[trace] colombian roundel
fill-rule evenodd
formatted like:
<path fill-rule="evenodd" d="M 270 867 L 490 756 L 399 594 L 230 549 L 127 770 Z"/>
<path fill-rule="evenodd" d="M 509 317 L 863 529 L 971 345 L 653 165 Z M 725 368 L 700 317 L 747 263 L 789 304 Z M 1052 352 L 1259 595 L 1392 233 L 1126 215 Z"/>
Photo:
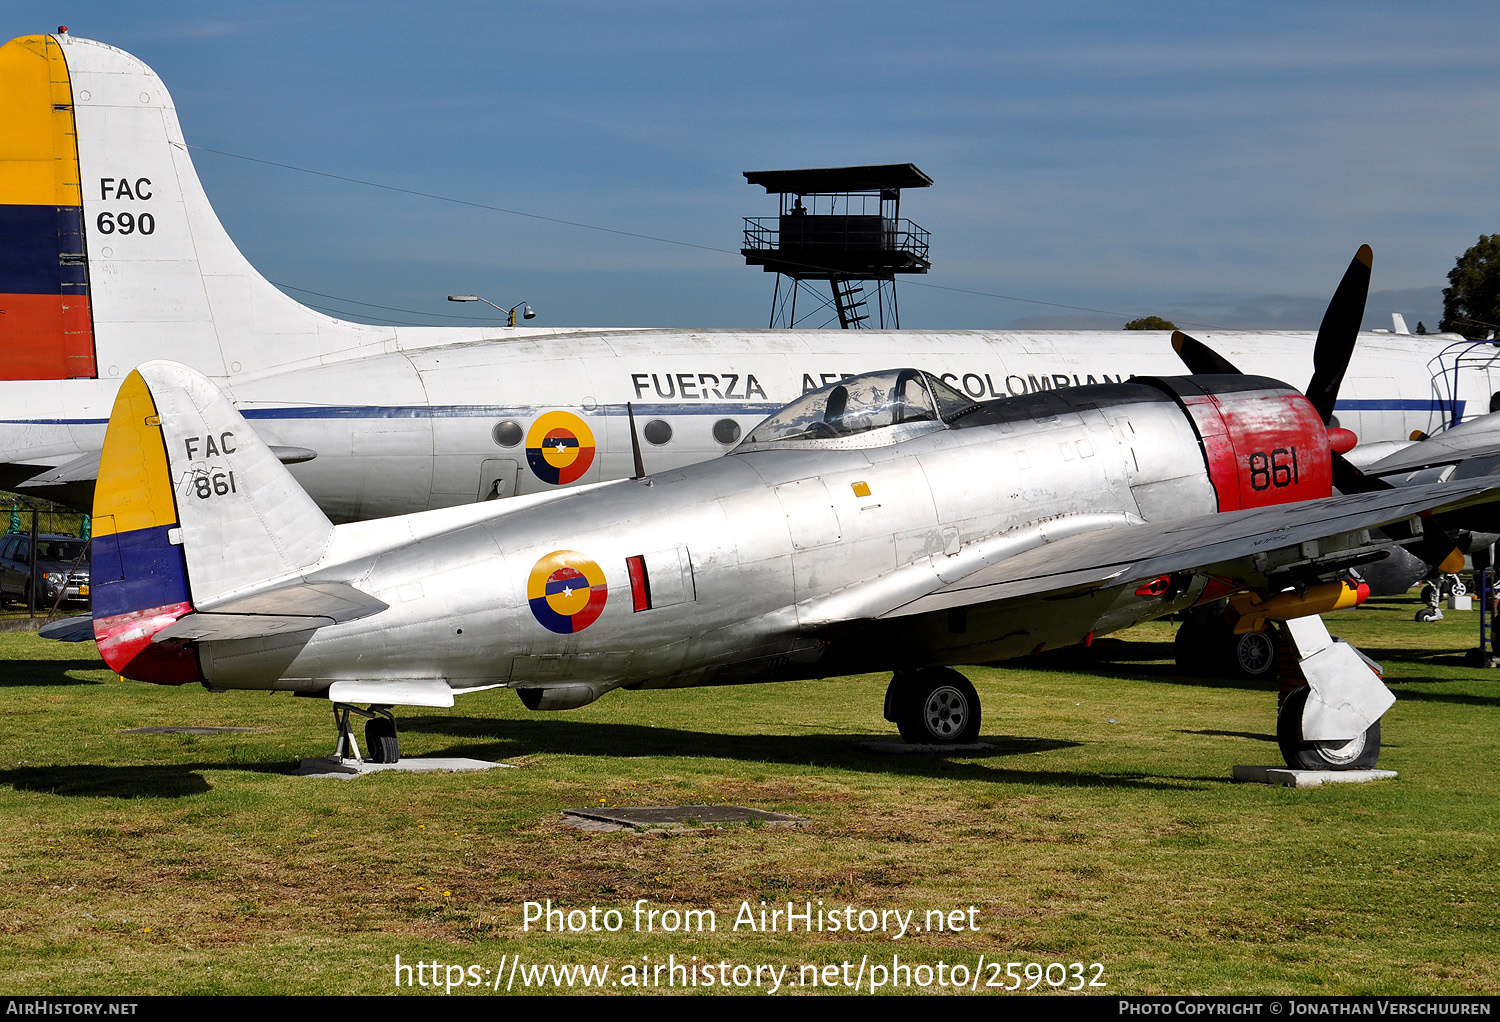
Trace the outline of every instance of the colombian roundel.
<path fill-rule="evenodd" d="M 568 484 L 581 478 L 591 466 L 595 453 L 595 441 L 592 432 L 584 421 L 576 415 L 562 411 L 552 411 L 542 415 L 533 423 L 526 437 L 526 453 L 530 468 L 539 479 L 550 484 Z"/>
<path fill-rule="evenodd" d="M 604 574 L 597 563 L 574 551 L 560 550 L 546 555 L 537 562 L 528 579 L 527 594 L 530 607 L 538 622 L 551 631 L 564 634 L 576 633 L 586 628 L 600 616 L 607 600 L 607 586 Z"/>

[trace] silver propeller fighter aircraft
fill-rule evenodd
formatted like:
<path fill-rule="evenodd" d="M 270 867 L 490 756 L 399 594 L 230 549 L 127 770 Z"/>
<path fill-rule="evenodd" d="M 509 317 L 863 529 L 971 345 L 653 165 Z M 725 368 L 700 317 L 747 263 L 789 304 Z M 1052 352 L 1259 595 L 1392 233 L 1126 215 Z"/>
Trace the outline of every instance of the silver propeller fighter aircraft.
<path fill-rule="evenodd" d="M 1392 537 L 1441 546 L 1442 532 L 1410 525 L 1414 515 L 1466 506 L 1498 495 L 1485 479 L 1332 494 L 1354 436 L 1327 423 L 1346 354 L 1332 353 L 1304 396 L 1288 385 L 1234 371 L 1086 386 L 981 404 L 916 368 L 868 373 L 813 390 L 758 425 L 726 458 L 662 473 L 491 503 L 334 526 L 211 380 L 177 363 L 146 362 L 123 382 L 109 422 L 96 489 L 93 620 L 82 619 L 112 669 L 136 680 L 318 694 L 333 701 L 341 755 L 359 756 L 348 714 L 364 714 L 371 759 L 399 758 L 393 705 L 451 706 L 456 693 L 508 686 L 533 710 L 577 708 L 613 690 L 804 680 L 890 669 L 886 715 L 909 741 L 960 743 L 979 735 L 982 708 L 972 685 L 950 665 L 996 660 L 1075 643 L 1225 596 L 1245 632 L 1282 620 L 1309 683 L 1286 700 L 1278 727 L 1283 751 L 1293 766 L 1371 766 L 1379 750 L 1379 718 L 1394 699 L 1351 647 L 1330 641 L 1316 613 L 1361 599 L 1349 567 L 1382 558 Z"/>

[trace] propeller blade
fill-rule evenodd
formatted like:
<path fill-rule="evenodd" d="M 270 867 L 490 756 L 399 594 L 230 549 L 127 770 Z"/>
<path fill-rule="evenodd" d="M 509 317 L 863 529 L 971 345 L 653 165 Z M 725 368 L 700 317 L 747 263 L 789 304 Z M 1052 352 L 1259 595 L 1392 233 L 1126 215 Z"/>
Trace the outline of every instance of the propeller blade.
<path fill-rule="evenodd" d="M 1331 423 L 1338 392 L 1353 351 L 1364 313 L 1369 288 L 1373 255 L 1369 245 L 1362 245 L 1356 253 L 1329 304 L 1319 329 L 1314 354 L 1314 373 L 1305 394 L 1327 424 Z"/>
<path fill-rule="evenodd" d="M 1437 567 L 1445 573 L 1455 573 L 1463 568 L 1463 556 L 1453 538 L 1445 528 L 1431 517 L 1421 518 L 1422 537 L 1418 542 L 1408 545 L 1406 549 L 1429 565 Z M 1331 452 L 1333 485 L 1343 494 L 1368 492 L 1394 488 L 1392 484 L 1378 477 L 1367 475 L 1337 452 Z"/>
<path fill-rule="evenodd" d="M 1174 349 L 1192 374 L 1242 375 L 1240 370 L 1206 345 L 1182 331 L 1178 330 L 1173 332 L 1171 339 Z"/>

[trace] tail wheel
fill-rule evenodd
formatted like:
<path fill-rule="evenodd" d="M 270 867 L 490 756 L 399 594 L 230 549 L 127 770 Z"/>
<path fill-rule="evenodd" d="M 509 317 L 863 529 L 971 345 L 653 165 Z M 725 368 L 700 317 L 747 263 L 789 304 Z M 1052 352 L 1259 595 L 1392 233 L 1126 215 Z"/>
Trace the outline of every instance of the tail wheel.
<path fill-rule="evenodd" d="M 1337 770 L 1369 769 L 1375 767 L 1378 759 L 1381 737 L 1381 723 L 1378 719 L 1361 735 L 1349 741 L 1308 741 L 1303 738 L 1303 710 L 1310 693 L 1310 687 L 1302 686 L 1288 694 L 1278 715 L 1277 728 L 1278 744 L 1287 765 L 1294 769 Z"/>
<path fill-rule="evenodd" d="M 892 681 L 888 699 L 903 740 L 917 744 L 962 744 L 977 740 L 981 721 L 980 700 L 971 683 L 961 674 L 951 668 L 939 667 L 898 673 Z"/>
<path fill-rule="evenodd" d="M 368 761 L 376 763 L 396 763 L 400 759 L 398 735 L 395 720 L 386 716 L 379 716 L 366 721 L 365 733 Z"/>

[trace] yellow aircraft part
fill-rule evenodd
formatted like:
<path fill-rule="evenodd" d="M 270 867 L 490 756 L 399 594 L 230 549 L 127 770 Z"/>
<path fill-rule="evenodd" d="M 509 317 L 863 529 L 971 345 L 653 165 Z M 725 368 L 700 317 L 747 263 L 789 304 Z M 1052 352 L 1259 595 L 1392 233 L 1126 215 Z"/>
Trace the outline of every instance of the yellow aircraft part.
<path fill-rule="evenodd" d="M 1235 635 L 1264 631 L 1267 621 L 1281 621 L 1355 607 L 1362 603 L 1369 595 L 1368 587 L 1343 580 L 1316 585 L 1301 591 L 1283 592 L 1263 601 L 1256 593 L 1243 592 L 1230 597 L 1227 616 L 1231 621 Z"/>
<path fill-rule="evenodd" d="M 159 416 L 150 391 L 140 373 L 132 371 L 120 388 L 109 420 L 94 497 L 95 536 L 177 525 L 176 506 Z"/>
<path fill-rule="evenodd" d="M 72 90 L 63 47 L 50 34 L 17 38 L 0 47 L 0 109 L 6 112 L 0 132 L 0 205 L 82 206 Z"/>
<path fill-rule="evenodd" d="M 1465 556 L 1455 547 L 1439 565 L 1439 571 L 1445 574 L 1455 574 L 1463 570 L 1465 566 Z"/>

